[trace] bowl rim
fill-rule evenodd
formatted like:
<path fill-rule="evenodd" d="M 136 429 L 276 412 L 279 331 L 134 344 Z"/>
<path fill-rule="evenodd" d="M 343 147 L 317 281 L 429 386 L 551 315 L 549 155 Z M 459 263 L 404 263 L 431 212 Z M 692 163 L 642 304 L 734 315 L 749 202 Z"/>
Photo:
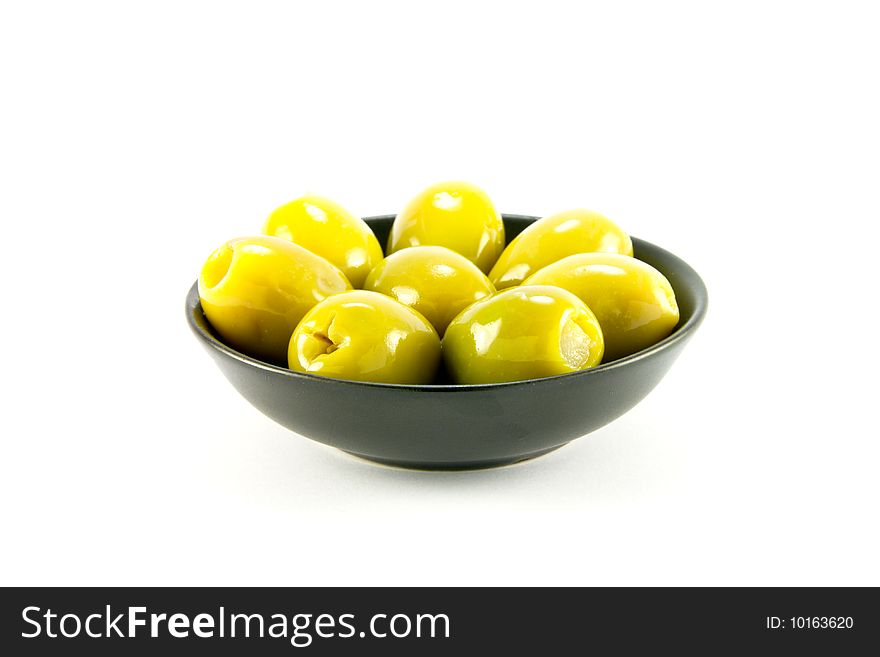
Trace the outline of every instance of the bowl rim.
<path fill-rule="evenodd" d="M 624 367 L 649 358 L 679 343 L 687 340 L 703 321 L 708 307 L 708 292 L 702 279 L 694 269 L 678 256 L 654 244 L 632 236 L 634 247 L 643 244 L 676 261 L 676 272 L 682 274 L 688 281 L 695 298 L 694 308 L 689 318 L 667 337 L 644 349 L 614 361 L 583 370 L 540 378 L 484 384 L 400 384 L 359 381 L 334 378 L 296 371 L 251 357 L 230 347 L 215 337 L 196 319 L 199 315 L 206 325 L 207 320 L 201 308 L 198 290 L 198 279 L 193 283 L 186 297 L 186 308 L 187 321 L 194 334 L 208 346 L 227 357 L 249 366 L 286 377 L 325 384 L 431 392 L 442 392 L 483 391 L 518 386 L 544 385 L 563 382 L 576 377 L 600 376 L 604 372 Z M 529 215 L 502 213 L 502 219 L 536 221 L 541 217 Z M 369 224 L 375 221 L 393 219 L 395 215 L 374 215 L 362 219 Z"/>

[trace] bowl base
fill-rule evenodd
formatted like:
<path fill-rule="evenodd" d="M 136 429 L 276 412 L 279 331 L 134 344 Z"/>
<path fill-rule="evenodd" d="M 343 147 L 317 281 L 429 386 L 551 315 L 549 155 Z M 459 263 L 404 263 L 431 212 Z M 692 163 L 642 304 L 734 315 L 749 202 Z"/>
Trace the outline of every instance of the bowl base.
<path fill-rule="evenodd" d="M 517 464 L 537 458 L 559 449 L 568 443 L 564 443 L 551 448 L 513 457 L 491 460 L 459 462 L 435 462 L 401 461 L 370 456 L 346 450 L 340 450 L 347 454 L 372 463 L 392 467 L 410 470 L 435 471 L 461 471 L 490 469 Z"/>

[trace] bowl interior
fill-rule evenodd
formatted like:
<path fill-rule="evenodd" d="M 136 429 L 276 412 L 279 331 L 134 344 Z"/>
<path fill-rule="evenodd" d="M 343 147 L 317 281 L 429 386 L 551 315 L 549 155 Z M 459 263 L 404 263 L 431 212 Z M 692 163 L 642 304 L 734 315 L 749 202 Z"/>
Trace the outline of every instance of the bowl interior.
<path fill-rule="evenodd" d="M 669 336 L 644 350 L 617 360 L 604 362 L 596 368 L 547 378 L 554 378 L 584 375 L 626 362 L 662 348 L 669 343 L 684 338 L 701 323 L 707 307 L 707 293 L 704 283 L 696 272 L 680 258 L 655 245 L 633 237 L 634 255 L 662 272 L 670 282 L 676 295 L 680 313 L 679 323 Z M 254 364 L 282 371 L 289 376 L 327 379 L 323 377 L 289 370 L 284 363 L 271 363 L 255 359 L 226 345 L 207 320 L 200 307 L 197 288 L 194 283 L 187 300 L 189 321 L 193 329 L 216 348 L 232 356 Z M 423 388 L 472 388 L 514 385 L 525 382 L 519 381 L 494 384 L 466 385 L 452 383 L 441 370 L 436 381 L 429 384 L 415 385 L 388 384 L 346 381 L 354 385 Z M 503 214 L 507 244 L 539 217 L 524 215 Z M 364 218 L 377 238 L 384 251 L 395 215 L 383 215 Z"/>

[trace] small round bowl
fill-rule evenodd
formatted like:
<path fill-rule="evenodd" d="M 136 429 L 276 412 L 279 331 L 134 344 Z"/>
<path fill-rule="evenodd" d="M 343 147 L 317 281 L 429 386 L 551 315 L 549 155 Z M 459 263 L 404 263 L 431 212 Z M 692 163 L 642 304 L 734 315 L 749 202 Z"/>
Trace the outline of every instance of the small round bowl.
<path fill-rule="evenodd" d="M 486 385 L 395 385 L 338 380 L 293 371 L 254 359 L 225 345 L 210 326 L 200 306 L 197 285 L 192 286 L 185 301 L 188 324 L 231 383 L 254 406 L 276 422 L 301 435 L 375 462 L 408 468 L 439 470 L 487 468 L 509 464 L 543 455 L 618 418 L 645 397 L 663 377 L 701 323 L 707 310 L 707 289 L 698 274 L 680 258 L 648 242 L 633 238 L 635 256 L 663 272 L 674 289 L 680 311 L 680 322 L 671 335 L 645 350 L 588 370 L 546 378 Z M 509 241 L 538 218 L 504 214 L 505 230 Z M 366 218 L 381 244 L 385 244 L 394 216 Z"/>

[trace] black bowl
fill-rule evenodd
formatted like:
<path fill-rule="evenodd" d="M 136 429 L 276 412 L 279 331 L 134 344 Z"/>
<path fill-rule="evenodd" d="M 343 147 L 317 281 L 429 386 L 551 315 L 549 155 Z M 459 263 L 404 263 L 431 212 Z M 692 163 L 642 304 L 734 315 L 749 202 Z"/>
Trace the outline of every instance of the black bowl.
<path fill-rule="evenodd" d="M 228 379 L 248 401 L 267 416 L 296 433 L 375 462 L 417 469 L 474 469 L 510 464 L 542 455 L 612 422 L 644 398 L 666 373 L 702 321 L 707 309 L 707 290 L 697 273 L 681 259 L 650 243 L 633 238 L 635 255 L 664 273 L 674 288 L 682 317 L 674 332 L 662 341 L 636 354 L 584 371 L 541 379 L 487 385 L 391 385 L 338 380 L 293 371 L 254 359 L 223 344 L 202 312 L 195 283 L 189 291 L 186 302 L 187 322 Z M 506 234 L 510 240 L 538 218 L 504 214 Z M 384 245 L 393 219 L 391 215 L 365 219 Z"/>

